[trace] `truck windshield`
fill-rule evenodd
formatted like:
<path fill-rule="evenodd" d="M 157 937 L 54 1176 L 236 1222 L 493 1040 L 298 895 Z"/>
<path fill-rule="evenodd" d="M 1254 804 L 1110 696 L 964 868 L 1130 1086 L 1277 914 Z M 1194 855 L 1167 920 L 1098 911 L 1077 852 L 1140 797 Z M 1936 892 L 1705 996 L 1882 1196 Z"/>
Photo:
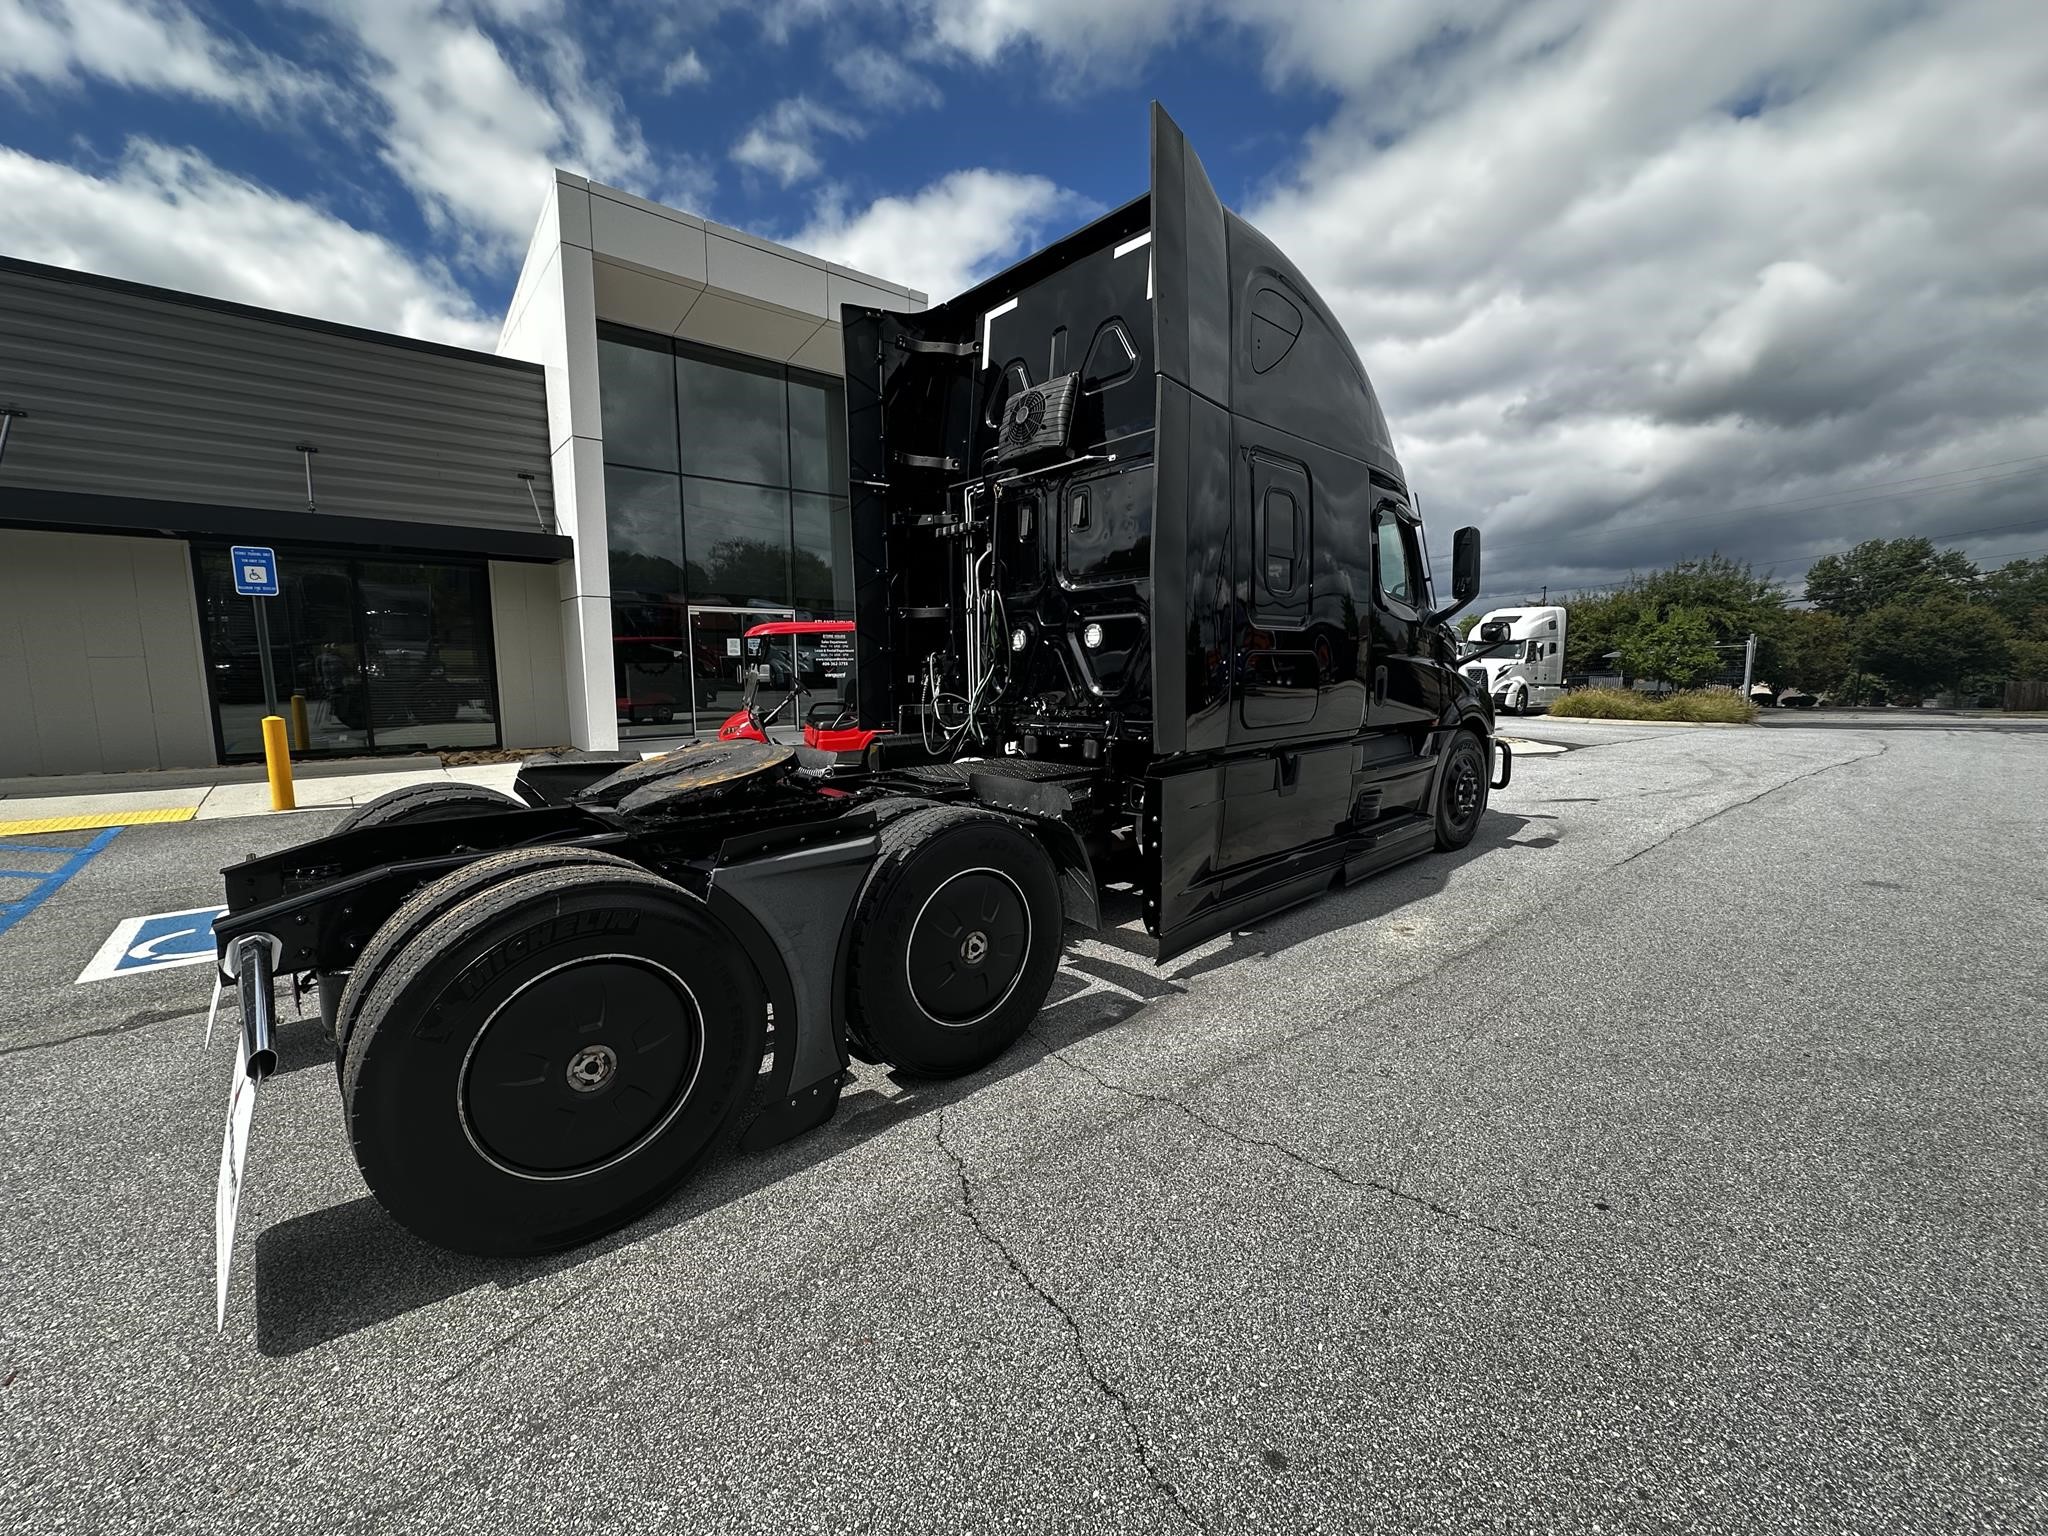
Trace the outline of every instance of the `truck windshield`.
<path fill-rule="evenodd" d="M 1470 660 L 1480 658 L 1508 658 L 1521 659 L 1528 641 L 1520 639 L 1510 639 L 1490 643 L 1473 640 L 1461 642 L 1460 655 L 1461 660 Z"/>

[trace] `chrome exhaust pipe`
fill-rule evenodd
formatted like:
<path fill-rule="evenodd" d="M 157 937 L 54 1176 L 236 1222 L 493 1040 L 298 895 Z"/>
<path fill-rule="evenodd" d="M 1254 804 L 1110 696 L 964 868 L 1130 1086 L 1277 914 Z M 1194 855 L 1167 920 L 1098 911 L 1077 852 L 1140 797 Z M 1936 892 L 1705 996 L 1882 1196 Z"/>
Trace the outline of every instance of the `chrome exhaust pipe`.
<path fill-rule="evenodd" d="M 275 1014 L 274 993 L 274 964 L 281 945 L 268 934 L 251 934 L 235 940 L 229 949 L 229 963 L 235 975 L 241 1008 L 241 1024 L 249 1077 L 260 1081 L 275 1072 L 277 1059 L 274 1043 Z"/>

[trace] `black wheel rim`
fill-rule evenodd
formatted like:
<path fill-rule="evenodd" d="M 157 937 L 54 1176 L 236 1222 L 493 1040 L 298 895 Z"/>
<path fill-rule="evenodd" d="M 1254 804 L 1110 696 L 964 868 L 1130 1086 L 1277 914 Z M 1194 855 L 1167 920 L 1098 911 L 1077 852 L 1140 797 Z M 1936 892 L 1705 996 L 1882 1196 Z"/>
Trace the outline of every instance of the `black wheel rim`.
<path fill-rule="evenodd" d="M 1483 796 L 1484 785 L 1476 751 L 1462 749 L 1453 760 L 1448 788 L 1450 814 L 1453 824 L 1461 828 L 1472 821 L 1478 814 Z"/>
<path fill-rule="evenodd" d="M 927 900 L 914 923 L 906 955 L 906 975 L 912 998 L 928 1017 L 945 1027 L 962 1028 L 981 1022 L 1002 1007 L 1021 978 L 1031 943 L 1031 917 L 1020 887 L 1008 876 L 992 869 L 973 869 L 951 876 Z"/>
<path fill-rule="evenodd" d="M 463 1124 L 474 1147 L 493 1164 L 522 1177 L 549 1179 L 582 1177 L 621 1162 L 662 1134 L 688 1100 L 702 1064 L 704 1039 L 701 1015 L 689 988 L 668 969 L 637 957 L 609 955 L 572 962 L 526 982 L 492 1013 L 470 1048 L 458 1089 Z"/>

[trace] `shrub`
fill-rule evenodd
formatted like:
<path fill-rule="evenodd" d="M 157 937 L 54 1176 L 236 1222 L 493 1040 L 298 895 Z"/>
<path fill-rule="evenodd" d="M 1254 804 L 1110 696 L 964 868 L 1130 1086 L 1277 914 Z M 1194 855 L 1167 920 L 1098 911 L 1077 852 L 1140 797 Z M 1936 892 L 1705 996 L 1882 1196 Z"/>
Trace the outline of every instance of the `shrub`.
<path fill-rule="evenodd" d="M 1570 691 L 1551 703 L 1548 714 L 1567 718 L 1736 723 L 1753 723 L 1757 717 L 1757 705 L 1728 689 L 1699 689 L 1654 696 L 1628 689 L 1590 687 Z"/>

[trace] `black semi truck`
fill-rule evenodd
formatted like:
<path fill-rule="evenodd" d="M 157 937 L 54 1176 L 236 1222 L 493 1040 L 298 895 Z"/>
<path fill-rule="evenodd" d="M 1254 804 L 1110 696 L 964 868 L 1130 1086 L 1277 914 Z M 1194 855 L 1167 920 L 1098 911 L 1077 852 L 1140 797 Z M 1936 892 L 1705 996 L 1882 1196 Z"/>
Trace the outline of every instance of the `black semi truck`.
<path fill-rule="evenodd" d="M 511 797 L 454 784 L 404 790 L 359 810 L 334 834 L 224 870 L 229 911 L 216 923 L 221 973 L 242 1004 L 240 1062 L 222 1160 L 218 1262 L 223 1293 L 255 1085 L 274 1067 L 274 977 L 314 994 L 337 1058 L 346 1128 L 367 1183 L 394 1217 L 427 1240 L 461 1251 L 519 1254 L 576 1245 L 624 1224 L 662 1199 L 716 1140 L 765 1147 L 828 1118 L 852 1056 L 931 1076 L 972 1072 L 1016 1041 L 1049 992 L 1067 924 L 1099 925 L 1106 894 L 1139 901 L 1161 957 L 1424 852 L 1464 846 L 1511 766 L 1486 693 L 1461 675 L 1446 618 L 1478 590 L 1477 530 L 1456 534 L 1451 595 L 1436 599 L 1415 503 L 1366 372 L 1327 306 L 1274 244 L 1223 207 L 1176 125 L 1153 107 L 1151 192 L 925 314 L 844 310 L 858 664 L 831 750 L 721 739 L 652 759 L 573 752 L 528 762 Z"/>

